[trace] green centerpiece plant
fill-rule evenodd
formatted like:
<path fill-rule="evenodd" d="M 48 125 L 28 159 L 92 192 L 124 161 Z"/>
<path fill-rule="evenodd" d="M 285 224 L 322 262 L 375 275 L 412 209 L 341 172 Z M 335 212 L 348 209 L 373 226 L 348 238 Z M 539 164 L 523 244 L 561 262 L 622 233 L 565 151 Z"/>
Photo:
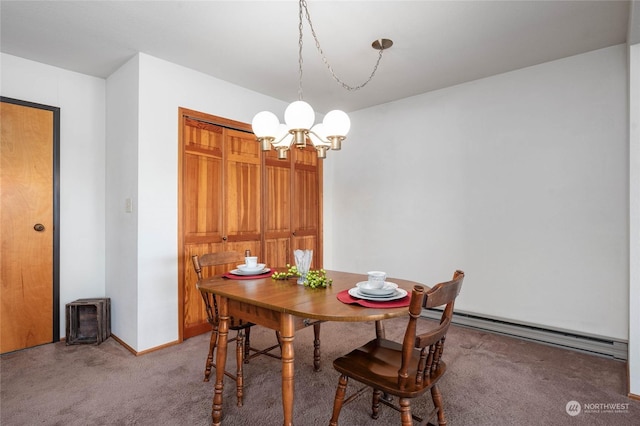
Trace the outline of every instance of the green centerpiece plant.
<path fill-rule="evenodd" d="M 310 269 L 307 273 L 303 282 L 304 286 L 312 288 L 325 288 L 332 285 L 332 279 L 326 276 L 326 271 L 323 269 L 314 270 Z M 282 272 L 274 272 L 271 279 L 278 280 L 285 280 L 294 277 L 298 278 L 302 276 L 295 265 L 286 264 L 287 270 Z"/>

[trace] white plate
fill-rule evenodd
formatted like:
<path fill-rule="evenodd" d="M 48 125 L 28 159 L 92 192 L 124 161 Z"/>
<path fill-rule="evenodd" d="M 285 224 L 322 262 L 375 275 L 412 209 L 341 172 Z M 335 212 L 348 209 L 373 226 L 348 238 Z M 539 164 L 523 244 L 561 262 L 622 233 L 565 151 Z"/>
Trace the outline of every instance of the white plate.
<path fill-rule="evenodd" d="M 355 287 L 348 290 L 348 294 L 353 297 L 371 301 L 389 301 L 403 298 L 408 294 L 406 290 L 399 288 L 397 288 L 394 294 L 387 296 L 370 296 L 362 294 L 358 291 L 358 287 Z"/>
<path fill-rule="evenodd" d="M 385 295 L 373 295 L 365 293 L 364 293 L 358 289 L 357 293 L 358 297 L 365 298 L 373 300 L 386 299 L 386 298 L 394 296 L 398 294 L 396 289 L 392 293 Z"/>
<path fill-rule="evenodd" d="M 264 270 L 266 265 L 261 263 L 260 263 L 253 267 L 249 267 L 244 264 L 240 265 L 236 265 L 238 266 L 236 267 L 242 271 L 249 272 L 258 272 Z"/>
<path fill-rule="evenodd" d="M 239 269 L 235 269 L 230 271 L 231 274 L 236 275 L 242 276 L 253 275 L 259 275 L 264 274 L 270 272 L 270 268 L 265 268 L 261 270 L 251 271 L 243 271 Z"/>
<path fill-rule="evenodd" d="M 361 294 L 372 296 L 388 296 L 393 295 L 398 286 L 397 284 L 390 282 L 385 282 L 382 288 L 367 288 L 368 281 L 364 281 L 362 282 L 357 282 L 356 286 Z"/>

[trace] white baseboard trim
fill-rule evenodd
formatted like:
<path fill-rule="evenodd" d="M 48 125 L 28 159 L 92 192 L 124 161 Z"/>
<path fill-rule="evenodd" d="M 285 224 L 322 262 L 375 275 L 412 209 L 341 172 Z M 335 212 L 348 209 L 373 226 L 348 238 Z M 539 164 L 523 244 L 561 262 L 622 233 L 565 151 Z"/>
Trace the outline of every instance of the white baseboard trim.
<path fill-rule="evenodd" d="M 529 324 L 520 323 L 455 311 L 453 316 L 452 324 L 519 338 L 596 355 L 622 360 L 627 360 L 628 354 L 628 346 L 626 341 L 597 336 L 592 336 L 564 330 L 545 328 Z M 440 319 L 442 310 L 432 309 L 424 309 L 422 313 L 423 318 Z"/>

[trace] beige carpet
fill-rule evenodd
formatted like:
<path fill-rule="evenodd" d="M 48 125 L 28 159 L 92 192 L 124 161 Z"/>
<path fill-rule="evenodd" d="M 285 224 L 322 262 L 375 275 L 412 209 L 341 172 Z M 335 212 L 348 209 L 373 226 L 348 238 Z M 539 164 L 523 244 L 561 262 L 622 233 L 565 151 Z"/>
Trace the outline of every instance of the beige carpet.
<path fill-rule="evenodd" d="M 209 336 L 204 335 L 187 340 L 182 344 L 138 357 L 134 356 L 111 338 L 99 346 L 87 345 L 67 346 L 63 343 L 50 344 L 1 356 L 0 362 L 1 386 L 0 424 L 4 426 L 47 425 L 210 425 L 213 384 L 201 382 Z M 453 326 L 448 336 L 444 358 L 450 368 L 440 384 L 449 425 L 640 425 L 640 402 L 626 398 L 626 363 L 497 335 Z M 329 420 L 338 376 L 331 364 L 333 359 L 370 339 L 374 334 L 373 323 L 325 323 L 322 327 L 323 370 L 317 373 L 312 368 L 312 328 L 298 332 L 295 342 L 296 358 L 296 379 L 294 417 L 297 425 L 327 425 Z M 246 366 L 245 406 L 237 408 L 234 382 L 225 381 L 224 425 L 282 425 L 279 360 L 260 356 Z M 377 422 L 369 417 L 370 394 L 368 392 L 343 408 L 340 419 L 343 426 L 400 424 L 398 413 L 384 406 Z M 273 342 L 275 338 L 272 331 L 254 326 L 251 342 L 257 346 Z M 401 336 L 406 320 L 386 321 L 387 337 Z M 577 416 L 567 415 L 566 404 L 576 400 L 583 409 Z M 425 412 L 432 404 L 426 399 L 413 405 L 416 412 Z M 604 412 L 613 407 L 605 404 L 617 404 L 618 412 Z"/>

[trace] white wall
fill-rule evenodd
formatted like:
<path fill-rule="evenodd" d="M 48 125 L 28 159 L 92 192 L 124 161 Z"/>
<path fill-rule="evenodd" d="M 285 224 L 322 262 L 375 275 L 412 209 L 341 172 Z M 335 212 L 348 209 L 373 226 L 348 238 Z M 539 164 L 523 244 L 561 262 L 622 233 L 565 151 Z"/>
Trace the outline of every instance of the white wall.
<path fill-rule="evenodd" d="M 111 298 L 112 333 L 134 349 L 138 347 L 139 329 L 139 300 L 145 296 L 139 293 L 138 280 L 138 162 L 139 155 L 138 140 L 139 113 L 138 100 L 139 85 L 138 81 L 139 69 L 138 58 L 134 58 L 119 69 L 107 79 L 107 141 L 105 162 L 107 170 L 106 187 L 106 295 Z M 132 204 L 131 212 L 126 212 L 125 199 L 130 199 Z"/>
<path fill-rule="evenodd" d="M 100 79 L 50 66 L 2 53 L 0 57 L 1 82 L 0 89 L 2 96 L 53 106 L 60 108 L 60 286 L 60 330 L 63 337 L 65 328 L 65 304 L 79 298 L 104 297 L 105 271 L 105 81 Z"/>
<path fill-rule="evenodd" d="M 478 314 L 626 340 L 628 336 L 628 191 L 627 94 L 625 46 L 620 45 L 464 84 L 352 113 L 352 130 L 340 153 L 331 154 L 327 187 L 331 185 L 330 238 L 325 235 L 325 267 L 358 272 L 381 268 L 390 274 L 430 284 L 449 278 L 455 268 L 464 269 L 468 276 L 456 308 Z"/>
<path fill-rule="evenodd" d="M 124 108 L 129 117 L 108 118 L 108 142 L 118 144 L 117 151 L 123 153 L 130 151 L 122 145 L 136 146 L 138 163 L 124 165 L 127 180 L 137 179 L 137 185 L 129 181 L 130 189 L 120 176 L 116 185 L 107 187 L 108 215 L 123 216 L 124 199 L 130 196 L 134 197 L 134 214 L 137 218 L 137 230 L 132 230 L 126 222 L 114 220 L 107 226 L 109 261 L 107 294 L 126 285 L 137 290 L 135 306 L 127 305 L 127 311 L 121 318 L 137 322 L 137 335 L 122 339 L 136 351 L 143 351 L 178 339 L 178 243 L 177 238 L 178 108 L 183 107 L 243 122 L 250 122 L 254 114 L 263 109 L 284 111 L 285 103 L 171 63 L 140 53 L 109 79 L 107 90 L 110 108 Z M 137 271 L 131 263 L 127 251 L 121 251 L 115 244 L 124 237 L 116 237 L 124 231 L 135 233 L 137 239 L 125 237 L 129 244 L 137 244 Z M 122 174 L 121 157 L 108 158 L 107 171 L 110 182 L 113 174 Z M 128 265 L 125 276 L 119 265 Z M 136 118 L 137 127 L 130 120 Z M 130 287 L 124 291 L 130 293 Z"/>

